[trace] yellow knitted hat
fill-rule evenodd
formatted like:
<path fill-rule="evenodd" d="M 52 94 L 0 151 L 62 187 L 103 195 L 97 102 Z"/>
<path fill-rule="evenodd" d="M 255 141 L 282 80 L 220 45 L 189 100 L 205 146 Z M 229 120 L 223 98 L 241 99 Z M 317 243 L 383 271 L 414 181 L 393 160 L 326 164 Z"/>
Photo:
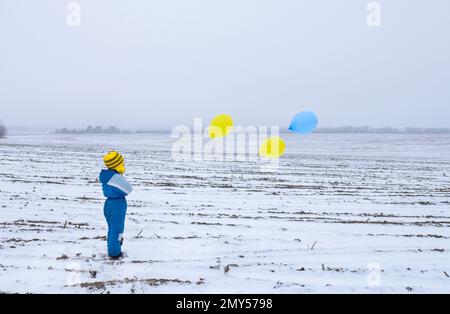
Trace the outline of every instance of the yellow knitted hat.
<path fill-rule="evenodd" d="M 124 161 L 123 156 L 119 153 L 114 151 L 110 151 L 104 156 L 104 160 L 105 166 L 109 169 L 118 170 L 116 169 L 123 165 Z"/>

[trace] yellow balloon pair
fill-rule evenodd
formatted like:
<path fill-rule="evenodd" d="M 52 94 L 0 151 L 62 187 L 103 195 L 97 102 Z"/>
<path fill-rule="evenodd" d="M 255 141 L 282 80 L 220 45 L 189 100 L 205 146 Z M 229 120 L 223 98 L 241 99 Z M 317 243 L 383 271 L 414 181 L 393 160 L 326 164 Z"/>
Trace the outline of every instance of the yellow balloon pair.
<path fill-rule="evenodd" d="M 210 138 L 220 138 L 224 137 L 228 135 L 232 129 L 233 125 L 233 121 L 231 116 L 227 114 L 220 114 L 213 118 L 208 129 L 208 133 Z M 271 137 L 264 140 L 259 149 L 259 155 L 266 158 L 270 158 L 275 159 L 280 157 L 284 154 L 285 150 L 285 143 L 280 137 L 276 136 L 275 137 Z"/>

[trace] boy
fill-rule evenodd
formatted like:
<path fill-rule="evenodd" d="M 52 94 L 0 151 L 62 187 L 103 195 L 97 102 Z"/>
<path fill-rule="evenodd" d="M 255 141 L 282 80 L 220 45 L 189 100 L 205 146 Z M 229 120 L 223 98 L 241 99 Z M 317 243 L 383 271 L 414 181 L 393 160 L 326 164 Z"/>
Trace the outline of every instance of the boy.
<path fill-rule="evenodd" d="M 102 184 L 103 194 L 107 198 L 104 205 L 104 214 L 108 227 L 107 242 L 108 254 L 111 259 L 118 259 L 124 256 L 123 255 L 121 248 L 123 241 L 123 236 L 127 204 L 125 197 L 132 192 L 132 187 L 123 176 L 125 170 L 123 156 L 117 152 L 113 151 L 104 156 L 104 162 L 108 170 L 104 169 L 100 173 L 99 179 Z"/>

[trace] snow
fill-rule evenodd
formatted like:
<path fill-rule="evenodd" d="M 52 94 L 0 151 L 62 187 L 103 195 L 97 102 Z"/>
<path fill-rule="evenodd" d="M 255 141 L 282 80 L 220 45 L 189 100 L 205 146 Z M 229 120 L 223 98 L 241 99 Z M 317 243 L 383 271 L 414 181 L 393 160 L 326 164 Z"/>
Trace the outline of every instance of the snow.
<path fill-rule="evenodd" d="M 450 215 L 449 211 L 450 181 L 450 135 L 317 134 L 305 137 L 282 134 L 287 148 L 276 173 L 261 172 L 261 161 L 173 161 L 170 151 L 173 140 L 168 133 L 132 135 L 19 135 L 0 140 L 0 292 L 39 293 L 326 293 L 450 293 Z M 129 196 L 124 248 L 128 256 L 119 262 L 106 259 L 106 226 L 102 209 L 104 200 L 99 184 L 95 182 L 102 165 L 102 155 L 111 148 L 120 151 L 126 159 L 127 179 L 133 184 L 134 192 Z"/>

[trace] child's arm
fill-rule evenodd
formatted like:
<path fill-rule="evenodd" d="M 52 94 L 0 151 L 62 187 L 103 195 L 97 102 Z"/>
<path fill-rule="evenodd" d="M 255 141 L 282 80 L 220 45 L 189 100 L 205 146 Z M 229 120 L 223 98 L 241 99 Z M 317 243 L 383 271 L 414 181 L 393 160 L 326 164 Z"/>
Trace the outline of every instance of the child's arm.
<path fill-rule="evenodd" d="M 133 190 L 131 185 L 128 182 L 123 176 L 119 174 L 115 174 L 108 182 L 107 185 L 111 186 L 111 187 L 115 188 L 120 191 L 120 193 L 124 194 L 124 196 L 129 195 L 132 191 Z"/>

